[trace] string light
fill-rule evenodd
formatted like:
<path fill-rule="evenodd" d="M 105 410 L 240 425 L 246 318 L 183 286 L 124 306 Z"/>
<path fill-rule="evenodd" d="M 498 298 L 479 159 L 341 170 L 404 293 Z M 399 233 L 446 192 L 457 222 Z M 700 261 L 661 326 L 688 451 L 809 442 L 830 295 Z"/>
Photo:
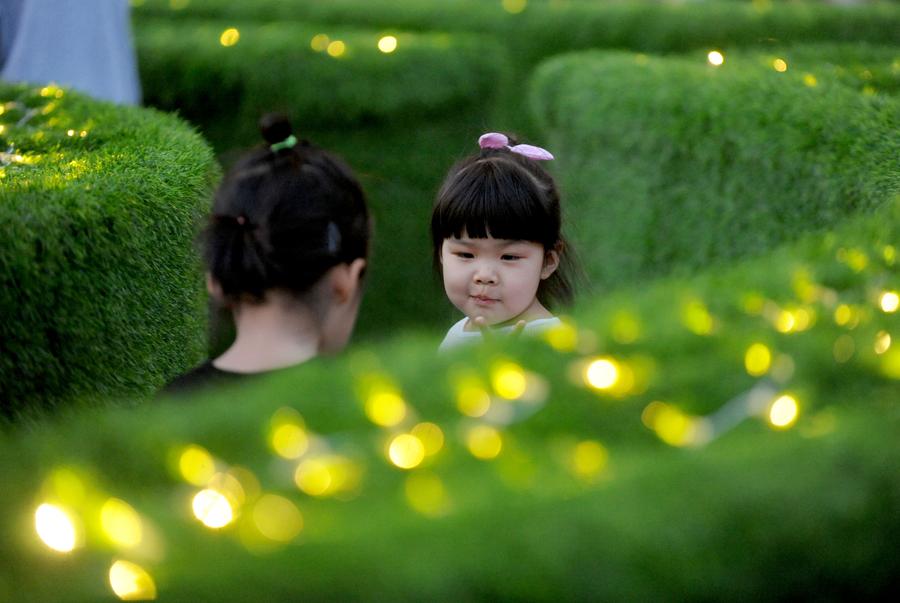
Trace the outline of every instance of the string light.
<path fill-rule="evenodd" d="M 199 486 L 204 486 L 215 473 L 215 463 L 213 458 L 208 451 L 197 445 L 189 445 L 183 449 L 179 457 L 178 466 L 182 477 L 189 483 Z"/>
<path fill-rule="evenodd" d="M 423 446 L 425 455 L 432 456 L 441 450 L 445 440 L 444 433 L 437 424 L 427 422 L 418 424 L 411 430 L 411 434 L 420 440 Z"/>
<path fill-rule="evenodd" d="M 527 379 L 524 370 L 518 365 L 512 362 L 501 362 L 494 367 L 491 376 L 491 381 L 494 391 L 501 397 L 510 400 L 514 400 L 523 396 L 527 389 Z"/>
<path fill-rule="evenodd" d="M 501 452 L 503 445 L 503 441 L 499 432 L 492 427 L 484 425 L 479 425 L 470 429 L 466 436 L 466 445 L 472 455 L 481 460 L 489 460 L 497 457 Z"/>
<path fill-rule="evenodd" d="M 339 58 L 345 54 L 347 48 L 345 42 L 338 40 L 336 40 L 329 43 L 326 49 L 328 55 L 334 58 Z"/>
<path fill-rule="evenodd" d="M 377 425 L 384 427 L 391 427 L 399 424 L 407 416 L 407 405 L 401 396 L 397 392 L 384 390 L 375 392 L 367 398 L 365 405 L 365 413 L 370 420 Z"/>
<path fill-rule="evenodd" d="M 891 336 L 887 331 L 879 331 L 876 336 L 874 347 L 875 353 L 879 355 L 883 354 L 890 349 L 892 341 Z"/>
<path fill-rule="evenodd" d="M 882 311 L 886 313 L 893 313 L 897 311 L 898 307 L 900 307 L 900 297 L 896 291 L 885 291 L 880 296 L 879 301 L 879 305 Z"/>
<path fill-rule="evenodd" d="M 491 402 L 490 394 L 483 388 L 478 380 L 474 378 L 464 378 L 459 381 L 456 390 L 456 400 L 458 410 L 463 414 L 470 417 L 476 418 L 484 416 L 490 408 Z"/>
<path fill-rule="evenodd" d="M 787 71 L 788 67 L 787 62 L 780 58 L 778 58 L 773 61 L 773 67 L 777 72 L 782 73 Z"/>
<path fill-rule="evenodd" d="M 234 512 L 226 496 L 212 489 L 204 489 L 196 494 L 192 501 L 192 509 L 195 517 L 208 527 L 214 529 L 219 529 L 231 523 L 234 518 Z"/>
<path fill-rule="evenodd" d="M 329 37 L 325 34 L 316 34 L 311 40 L 310 45 L 313 50 L 317 52 L 321 52 L 326 51 L 331 41 Z"/>
<path fill-rule="evenodd" d="M 393 53 L 397 49 L 398 45 L 398 41 L 396 37 L 391 35 L 387 35 L 380 38 L 377 44 L 378 49 L 383 53 L 388 54 Z"/>
<path fill-rule="evenodd" d="M 818 85 L 818 81 L 816 77 L 812 74 L 807 73 L 803 77 L 803 83 L 808 87 L 815 87 Z"/>
<path fill-rule="evenodd" d="M 503 8 L 507 13 L 514 14 L 518 14 L 524 11 L 527 6 L 527 0 L 502 0 L 501 4 Z"/>
<path fill-rule="evenodd" d="M 755 377 L 764 375 L 770 370 L 772 357 L 771 352 L 765 344 L 759 343 L 753 343 L 747 350 L 745 354 L 745 367 L 748 374 Z"/>
<path fill-rule="evenodd" d="M 783 395 L 776 399 L 770 406 L 767 413 L 767 419 L 772 426 L 779 429 L 786 429 L 792 426 L 797 419 L 799 412 L 798 404 L 795 398 L 789 395 Z"/>
<path fill-rule="evenodd" d="M 404 493 L 409 506 L 416 511 L 428 517 L 436 517 L 444 514 L 448 511 L 449 501 L 447 491 L 441 479 L 432 473 L 411 473 L 407 478 L 404 485 Z"/>
<path fill-rule="evenodd" d="M 220 36 L 220 44 L 225 47 L 230 47 L 236 45 L 240 39 L 240 31 L 236 28 L 229 28 L 224 30 Z"/>
<path fill-rule="evenodd" d="M 724 55 L 719 51 L 715 50 L 709 52 L 707 56 L 708 63 L 713 66 L 718 67 L 724 64 L 725 60 Z"/>
<path fill-rule="evenodd" d="M 615 386 L 619 379 L 620 373 L 619 365 L 614 359 L 607 357 L 602 357 L 594 360 L 589 363 L 585 369 L 584 374 L 584 380 L 586 384 L 592 388 L 599 390 L 607 390 Z"/>
<path fill-rule="evenodd" d="M 137 512 L 126 502 L 115 498 L 110 498 L 103 505 L 100 512 L 101 525 L 106 535 L 112 543 L 123 548 L 132 548 L 137 546 L 141 543 L 143 536 L 143 528 L 141 519 Z"/>
<path fill-rule="evenodd" d="M 571 461 L 573 470 L 576 475 L 584 479 L 592 479 L 596 477 L 605 469 L 608 459 L 608 451 L 603 445 L 596 441 L 592 440 L 587 440 L 581 442 L 576 445 L 573 452 Z"/>
<path fill-rule="evenodd" d="M 71 552 L 77 544 L 77 532 L 73 521 L 67 512 L 60 507 L 52 504 L 44 503 L 35 510 L 35 529 L 41 540 L 50 548 L 56 551 L 66 553 Z"/>
<path fill-rule="evenodd" d="M 410 434 L 402 434 L 397 436 L 390 442 L 389 446 L 388 455 L 391 462 L 396 466 L 402 469 L 411 469 L 419 465 L 423 460 L 425 456 L 425 447 L 420 439 L 414 435 Z"/>
<path fill-rule="evenodd" d="M 271 494 L 265 494 L 255 503 L 252 514 L 254 524 L 261 534 L 271 540 L 279 542 L 290 542 L 302 531 L 304 524 L 303 517 L 300 511 L 293 502 L 284 497 Z"/>
<path fill-rule="evenodd" d="M 149 600 L 154 600 L 157 596 L 156 586 L 150 574 L 142 567 L 134 563 L 123 560 L 117 560 L 111 565 L 108 576 L 111 588 L 119 599 L 128 601 Z"/>

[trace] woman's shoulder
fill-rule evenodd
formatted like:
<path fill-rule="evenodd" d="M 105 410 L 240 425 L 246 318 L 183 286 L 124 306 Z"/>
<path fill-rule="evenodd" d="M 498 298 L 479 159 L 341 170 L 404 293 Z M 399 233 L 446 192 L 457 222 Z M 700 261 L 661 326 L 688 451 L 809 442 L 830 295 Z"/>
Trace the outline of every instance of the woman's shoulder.
<path fill-rule="evenodd" d="M 159 395 L 164 397 L 191 393 L 201 389 L 234 382 L 246 376 L 244 374 L 226 371 L 217 368 L 209 358 L 202 364 L 174 379 L 161 390 Z"/>

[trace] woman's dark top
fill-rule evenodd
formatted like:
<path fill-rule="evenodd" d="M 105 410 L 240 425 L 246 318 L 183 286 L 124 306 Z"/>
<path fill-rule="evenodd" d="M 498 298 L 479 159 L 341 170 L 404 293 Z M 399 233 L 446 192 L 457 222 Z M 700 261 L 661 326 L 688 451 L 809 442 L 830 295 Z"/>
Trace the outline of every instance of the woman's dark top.
<path fill-rule="evenodd" d="M 168 384 L 159 392 L 160 396 L 178 395 L 196 392 L 198 390 L 238 383 L 255 375 L 251 373 L 240 373 L 222 370 L 215 367 L 211 359 L 207 361 L 188 372 L 178 377 Z"/>

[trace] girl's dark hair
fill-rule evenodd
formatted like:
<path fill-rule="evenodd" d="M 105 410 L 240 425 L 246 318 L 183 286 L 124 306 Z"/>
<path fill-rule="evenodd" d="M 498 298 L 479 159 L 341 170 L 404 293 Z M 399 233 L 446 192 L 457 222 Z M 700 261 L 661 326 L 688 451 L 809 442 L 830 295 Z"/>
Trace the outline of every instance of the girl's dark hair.
<path fill-rule="evenodd" d="M 226 175 L 216 194 L 209 223 L 204 233 L 204 257 L 211 275 L 218 282 L 227 301 L 262 301 L 267 290 L 282 289 L 302 297 L 333 266 L 369 256 L 370 221 L 364 194 L 359 183 L 349 167 L 338 158 L 304 140 L 294 142 L 291 124 L 282 114 L 268 114 L 261 119 L 259 125 L 266 144 L 247 152 Z"/>
<path fill-rule="evenodd" d="M 552 275 L 540 283 L 537 294 L 538 300 L 547 307 L 566 306 L 572 304 L 578 270 L 574 254 L 562 233 L 562 220 L 559 194 L 553 178 L 538 162 L 503 148 L 483 148 L 479 153 L 466 158 L 452 167 L 439 191 L 432 211 L 431 228 L 435 269 L 441 273 L 441 250 L 445 239 L 461 236 L 464 231 L 471 238 L 492 238 L 530 241 L 541 244 L 546 251 L 556 248 L 560 254 L 560 265 Z M 509 136 L 511 146 L 518 144 Z"/>

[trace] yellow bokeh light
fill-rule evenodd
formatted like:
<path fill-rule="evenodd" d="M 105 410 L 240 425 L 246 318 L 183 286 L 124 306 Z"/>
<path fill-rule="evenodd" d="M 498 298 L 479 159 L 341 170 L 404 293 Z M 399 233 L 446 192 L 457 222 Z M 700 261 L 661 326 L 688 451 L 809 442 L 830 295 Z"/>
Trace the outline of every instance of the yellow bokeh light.
<path fill-rule="evenodd" d="M 517 14 L 523 12 L 527 6 L 527 0 L 502 0 L 502 6 L 505 11 L 511 14 Z"/>
<path fill-rule="evenodd" d="M 294 473 L 294 482 L 300 490 L 311 496 L 328 496 L 354 489 L 357 485 L 361 475 L 361 468 L 349 459 L 338 455 L 325 455 L 305 460 L 298 465 Z"/>
<path fill-rule="evenodd" d="M 835 309 L 834 316 L 835 323 L 841 326 L 849 325 L 853 317 L 853 310 L 848 304 L 841 304 Z"/>
<path fill-rule="evenodd" d="M 238 507 L 244 503 L 247 497 L 246 492 L 239 479 L 234 474 L 230 473 L 217 473 L 207 482 L 207 488 L 211 489 L 225 496 L 233 507 Z"/>
<path fill-rule="evenodd" d="M 396 37 L 391 35 L 387 35 L 380 38 L 377 44 L 378 49 L 383 53 L 388 54 L 393 52 L 397 49 L 398 45 L 398 41 Z"/>
<path fill-rule="evenodd" d="M 776 428 L 785 429 L 793 425 L 797 418 L 799 413 L 799 407 L 795 398 L 789 395 L 783 395 L 776 399 L 770 406 L 767 413 L 767 417 L 770 424 Z"/>
<path fill-rule="evenodd" d="M 884 291 L 879 298 L 879 305 L 882 311 L 886 313 L 893 313 L 897 311 L 898 307 L 900 307 L 900 295 L 894 291 Z"/>
<path fill-rule="evenodd" d="M 215 473 L 215 461 L 208 451 L 201 447 L 196 445 L 189 445 L 183 449 L 179 457 L 179 469 L 182 477 L 191 484 L 200 486 L 205 485 L 208 481 Z"/>
<path fill-rule="evenodd" d="M 446 489 L 439 477 L 429 473 L 413 473 L 408 476 L 404 485 L 406 499 L 411 508 L 425 516 L 434 517 L 442 515 L 447 511 L 449 503 Z"/>
<path fill-rule="evenodd" d="M 882 251 L 882 255 L 884 260 L 887 265 L 891 266 L 895 263 L 896 257 L 896 248 L 892 245 L 886 245 Z"/>
<path fill-rule="evenodd" d="M 714 50 L 708 53 L 707 58 L 709 64 L 716 67 L 720 66 L 725 63 L 725 58 L 723 54 L 719 51 Z"/>
<path fill-rule="evenodd" d="M 254 505 L 252 516 L 255 525 L 262 535 L 271 540 L 279 542 L 288 542 L 294 539 L 302 530 L 304 524 L 302 514 L 293 502 L 286 498 L 271 494 L 264 494 Z"/>
<path fill-rule="evenodd" d="M 713 332 L 714 324 L 714 320 L 704 303 L 699 300 L 689 300 L 682 305 L 681 314 L 682 323 L 692 332 L 698 335 L 708 335 Z"/>
<path fill-rule="evenodd" d="M 642 334 L 642 329 L 641 324 L 637 316 L 627 311 L 619 311 L 614 315 L 610 330 L 613 339 L 619 343 L 625 344 L 634 342 L 640 338 Z"/>
<path fill-rule="evenodd" d="M 543 336 L 550 346 L 558 351 L 565 352 L 569 352 L 574 350 L 578 343 L 578 333 L 576 327 L 571 322 L 563 321 L 561 323 L 543 332 Z"/>
<path fill-rule="evenodd" d="M 900 349 L 893 347 L 881 355 L 881 370 L 883 374 L 889 378 L 897 380 L 900 379 Z"/>
<path fill-rule="evenodd" d="M 875 353 L 880 355 L 883 354 L 890 349 L 892 341 L 890 334 L 885 331 L 880 331 L 876 334 L 876 338 L 874 348 Z"/>
<path fill-rule="evenodd" d="M 101 525 L 107 537 L 116 545 L 125 548 L 133 548 L 141 543 L 143 536 L 143 528 L 141 519 L 137 512 L 126 502 L 115 498 L 109 498 L 101 508 L 100 515 Z"/>
<path fill-rule="evenodd" d="M 808 87 L 815 87 L 818 85 L 818 81 L 816 77 L 812 74 L 807 73 L 803 77 L 803 83 Z"/>
<path fill-rule="evenodd" d="M 67 136 L 72 137 L 75 135 L 75 130 L 71 129 L 70 129 L 68 130 L 67 131 Z"/>
<path fill-rule="evenodd" d="M 384 427 L 391 427 L 400 423 L 407 416 L 407 407 L 405 402 L 399 394 L 391 391 L 379 391 L 369 396 L 365 404 L 365 413 L 370 420 L 377 425 Z"/>
<path fill-rule="evenodd" d="M 492 427 L 484 425 L 479 425 L 470 429 L 466 435 L 466 445 L 471 454 L 477 458 L 484 460 L 489 460 L 497 457 L 500 453 L 502 449 L 503 443 L 502 437 L 498 431 Z"/>
<path fill-rule="evenodd" d="M 418 424 L 411 430 L 411 434 L 420 440 L 423 445 L 426 457 L 433 455 L 440 451 L 444 444 L 445 437 L 443 432 L 437 424 L 427 422 Z"/>
<path fill-rule="evenodd" d="M 649 404 L 642 413 L 642 421 L 650 428 L 654 430 L 659 438 L 669 445 L 680 447 L 705 443 L 710 437 L 709 425 L 703 420 L 688 415 L 677 408 L 663 402 L 656 401 Z"/>
<path fill-rule="evenodd" d="M 229 28 L 224 30 L 220 36 L 220 41 L 221 45 L 225 47 L 229 47 L 233 46 L 238 43 L 240 37 L 240 33 L 238 29 L 234 28 Z"/>
<path fill-rule="evenodd" d="M 777 72 L 782 73 L 787 71 L 788 67 L 786 61 L 780 58 L 778 58 L 773 61 L 773 67 Z"/>
<path fill-rule="evenodd" d="M 157 596 L 156 586 L 150 574 L 142 567 L 129 561 L 117 560 L 111 566 L 109 572 L 109 582 L 113 591 L 119 599 L 127 601 L 154 600 Z"/>
<path fill-rule="evenodd" d="M 47 546 L 56 551 L 68 553 L 74 549 L 77 543 L 77 532 L 73 521 L 66 511 L 55 505 L 44 503 L 35 510 L 35 528 L 39 537 Z"/>
<path fill-rule="evenodd" d="M 483 388 L 477 380 L 463 380 L 458 384 L 456 395 L 457 407 L 461 413 L 467 416 L 477 418 L 485 415 L 489 409 L 491 404 L 490 394 Z"/>
<path fill-rule="evenodd" d="M 593 478 L 600 474 L 606 467 L 608 459 L 608 451 L 603 445 L 596 441 L 590 440 L 580 442 L 576 445 L 572 457 L 572 467 L 575 473 L 582 478 L 589 479 Z"/>
<path fill-rule="evenodd" d="M 326 49 L 327 52 L 331 57 L 338 58 L 344 55 L 346 51 L 346 44 L 342 41 L 336 40 L 329 43 Z"/>
<path fill-rule="evenodd" d="M 789 333 L 795 330 L 796 322 L 794 314 L 787 310 L 783 310 L 778 313 L 775 322 L 775 329 L 782 333 Z"/>
<path fill-rule="evenodd" d="M 192 501 L 192 507 L 194 515 L 198 519 L 209 528 L 218 529 L 230 524 L 234 518 L 234 512 L 230 503 L 227 497 L 218 491 L 211 489 L 204 489 L 196 494 Z"/>
<path fill-rule="evenodd" d="M 754 292 L 743 295 L 741 301 L 742 307 L 745 313 L 752 315 L 758 315 L 762 313 L 766 303 L 766 299 L 761 295 Z"/>
<path fill-rule="evenodd" d="M 302 456 L 309 448 L 309 438 L 302 426 L 295 423 L 283 423 L 283 424 L 275 426 L 271 433 L 270 440 L 271 448 L 280 456 L 287 459 L 296 459 Z"/>
<path fill-rule="evenodd" d="M 310 45 L 313 50 L 317 52 L 322 52 L 326 50 L 331 41 L 329 37 L 325 34 L 316 34 L 311 40 Z"/>
<path fill-rule="evenodd" d="M 868 265 L 869 259 L 865 252 L 856 248 L 839 248 L 836 254 L 838 260 L 850 267 L 853 271 L 858 273 L 864 271 Z"/>
<path fill-rule="evenodd" d="M 411 434 L 402 434 L 393 438 L 388 447 L 388 456 L 391 462 L 396 466 L 402 469 L 411 469 L 421 464 L 425 457 L 425 446 L 419 438 Z"/>
<path fill-rule="evenodd" d="M 501 397 L 510 400 L 521 398 L 525 393 L 527 389 L 527 379 L 524 370 L 517 364 L 510 362 L 502 362 L 495 366 L 491 375 L 491 381 L 494 391 Z"/>
<path fill-rule="evenodd" d="M 844 334 L 838 337 L 833 346 L 832 350 L 835 361 L 839 363 L 844 363 L 850 360 L 855 351 L 855 340 L 849 335 Z"/>
<path fill-rule="evenodd" d="M 771 366 L 772 357 L 771 352 L 765 344 L 759 343 L 754 343 L 746 350 L 744 361 L 746 370 L 749 375 L 757 377 L 764 375 L 768 372 Z"/>
<path fill-rule="evenodd" d="M 586 367 L 584 371 L 584 380 L 587 385 L 595 389 L 602 390 L 607 390 L 614 387 L 620 378 L 620 368 L 617 362 L 611 358 L 605 357 L 592 360 Z"/>

